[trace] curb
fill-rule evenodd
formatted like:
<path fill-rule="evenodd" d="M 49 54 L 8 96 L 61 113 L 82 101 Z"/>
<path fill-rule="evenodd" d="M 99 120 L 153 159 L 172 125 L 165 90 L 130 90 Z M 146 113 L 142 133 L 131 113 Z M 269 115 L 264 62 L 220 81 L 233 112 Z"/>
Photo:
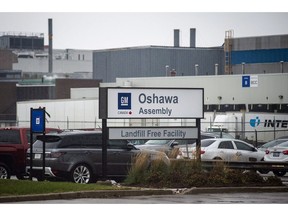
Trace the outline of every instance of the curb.
<path fill-rule="evenodd" d="M 43 194 L 33 195 L 6 196 L 0 197 L 0 203 L 18 202 L 29 201 L 49 200 L 66 199 L 96 198 L 119 198 L 129 196 L 141 196 L 164 195 L 173 195 L 177 194 L 188 195 L 208 193 L 243 193 L 278 192 L 288 192 L 288 186 L 276 186 L 274 187 L 216 187 L 202 188 L 168 189 L 143 189 L 119 190 L 111 190 L 89 191 L 70 192 L 60 193 Z"/>
<path fill-rule="evenodd" d="M 111 190 L 89 191 L 70 192 L 60 193 L 43 194 L 31 195 L 8 196 L 0 197 L 0 203 L 30 201 L 48 200 L 67 199 L 93 198 L 116 198 L 128 196 L 139 196 L 160 195 L 172 195 L 174 191 L 170 190 L 159 190 L 155 189 L 149 190 L 144 189 L 146 190 Z"/>
<path fill-rule="evenodd" d="M 213 193 L 250 193 L 276 192 L 288 192 L 288 187 L 286 186 L 277 186 L 271 187 L 272 186 L 268 187 L 218 187 L 200 188 L 193 188 L 187 189 L 182 193 L 187 195 L 194 194 Z"/>

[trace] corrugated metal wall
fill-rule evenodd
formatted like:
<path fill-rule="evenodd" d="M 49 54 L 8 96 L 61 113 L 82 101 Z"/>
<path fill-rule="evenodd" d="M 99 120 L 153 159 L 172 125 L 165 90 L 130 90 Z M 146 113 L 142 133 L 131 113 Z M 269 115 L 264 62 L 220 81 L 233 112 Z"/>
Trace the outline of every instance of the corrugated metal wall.
<path fill-rule="evenodd" d="M 169 66 L 168 70 L 176 69 L 177 76 L 182 76 L 195 75 L 195 64 L 199 65 L 198 68 L 198 75 L 211 75 L 215 74 L 215 64 L 218 64 L 218 73 L 223 74 L 224 67 L 223 63 L 224 53 L 222 47 L 209 49 L 207 48 L 185 48 L 163 47 L 142 47 L 138 48 L 132 48 L 112 50 L 94 51 L 93 56 L 93 79 L 101 79 L 105 82 L 115 82 L 116 78 L 125 77 L 153 77 L 166 76 L 166 65 Z"/>
<path fill-rule="evenodd" d="M 288 57 L 288 35 L 276 35 L 272 36 L 253 37 L 247 38 L 234 38 L 232 41 L 231 61 L 232 65 L 232 74 L 240 74 L 244 73 L 249 74 L 274 73 L 287 73 L 288 71 L 287 65 Z"/>
<path fill-rule="evenodd" d="M 288 48 L 288 35 L 275 35 L 271 36 L 268 36 L 240 38 L 234 38 L 232 44 L 232 50 L 234 51 L 247 50 L 269 49 L 279 49 Z"/>

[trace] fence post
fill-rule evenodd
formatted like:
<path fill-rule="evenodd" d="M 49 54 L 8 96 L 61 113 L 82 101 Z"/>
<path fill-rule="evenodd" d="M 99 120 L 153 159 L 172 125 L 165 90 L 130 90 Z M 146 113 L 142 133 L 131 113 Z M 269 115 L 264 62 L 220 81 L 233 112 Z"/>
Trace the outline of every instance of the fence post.
<path fill-rule="evenodd" d="M 276 138 L 276 126 L 275 115 L 273 120 L 274 126 L 274 141 Z"/>
<path fill-rule="evenodd" d="M 257 134 L 257 130 L 255 128 L 255 146 L 257 149 L 258 145 L 258 141 Z"/>
<path fill-rule="evenodd" d="M 67 127 L 66 125 L 67 129 L 69 129 L 69 119 L 67 115 Z"/>

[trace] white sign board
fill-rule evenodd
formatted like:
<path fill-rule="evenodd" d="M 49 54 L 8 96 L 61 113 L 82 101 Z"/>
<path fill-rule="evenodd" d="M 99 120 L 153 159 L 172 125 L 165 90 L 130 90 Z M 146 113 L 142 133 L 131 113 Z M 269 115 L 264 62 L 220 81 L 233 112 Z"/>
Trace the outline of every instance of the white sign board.
<path fill-rule="evenodd" d="M 181 127 L 177 127 L 173 128 L 109 128 L 109 139 L 125 139 L 129 140 L 134 139 L 197 139 L 198 135 L 198 128 L 194 127 L 195 128 L 189 127 L 191 128 Z"/>
<path fill-rule="evenodd" d="M 107 97 L 107 118 L 204 118 L 204 100 L 203 102 L 204 94 L 204 89 L 162 89 L 154 88 L 156 89 L 134 88 L 108 88 Z"/>

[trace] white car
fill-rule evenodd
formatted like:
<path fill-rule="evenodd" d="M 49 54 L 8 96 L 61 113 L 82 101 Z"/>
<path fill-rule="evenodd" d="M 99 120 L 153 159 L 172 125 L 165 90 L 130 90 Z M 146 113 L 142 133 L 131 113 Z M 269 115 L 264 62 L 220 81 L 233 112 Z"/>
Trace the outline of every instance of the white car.
<path fill-rule="evenodd" d="M 215 138 L 213 139 L 209 139 L 201 140 L 201 159 L 204 160 L 217 160 L 215 159 L 226 161 L 238 161 L 243 162 L 256 161 L 260 161 L 264 159 L 265 152 L 259 151 L 252 145 L 243 141 L 237 139 L 221 138 Z M 187 148 L 180 148 L 183 153 L 184 157 L 188 157 L 192 159 L 196 159 L 196 142 L 191 147 Z M 186 153 L 188 149 L 188 154 Z"/>
<path fill-rule="evenodd" d="M 287 141 L 273 147 L 269 147 L 266 151 L 266 153 L 264 157 L 264 161 L 282 162 L 288 162 L 288 141 Z"/>
<path fill-rule="evenodd" d="M 266 153 L 264 157 L 264 161 L 271 162 L 288 162 L 288 141 L 287 141 L 273 147 L 269 147 L 266 151 Z M 285 175 L 286 173 L 286 171 L 282 170 L 274 170 L 273 172 L 276 176 L 280 176 L 280 177 Z"/>

